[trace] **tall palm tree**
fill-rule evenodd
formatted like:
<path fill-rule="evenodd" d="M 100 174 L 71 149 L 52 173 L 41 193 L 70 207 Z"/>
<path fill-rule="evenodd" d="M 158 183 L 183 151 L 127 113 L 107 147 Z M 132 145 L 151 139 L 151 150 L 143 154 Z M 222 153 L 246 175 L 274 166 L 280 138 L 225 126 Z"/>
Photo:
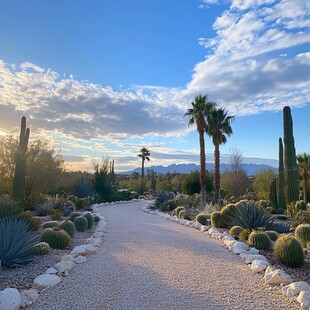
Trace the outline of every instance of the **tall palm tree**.
<path fill-rule="evenodd" d="M 145 147 L 140 149 L 140 154 L 138 154 L 138 157 L 141 157 L 142 161 L 142 166 L 141 173 L 142 177 L 141 182 L 141 194 L 143 193 L 145 189 L 144 174 L 144 166 L 145 160 L 149 161 L 150 159 L 150 151 L 146 148 Z"/>
<path fill-rule="evenodd" d="M 216 203 L 220 197 L 220 154 L 219 145 L 227 143 L 227 136 L 229 137 L 233 132 L 231 127 L 231 123 L 234 119 L 234 116 L 229 116 L 227 111 L 223 107 L 218 109 L 213 109 L 210 114 L 208 119 L 208 123 L 209 127 L 207 133 L 212 139 L 214 146 L 214 158 L 215 164 L 214 181 L 215 199 Z"/>
<path fill-rule="evenodd" d="M 308 181 L 310 178 L 310 155 L 306 153 L 302 153 L 297 156 L 297 164 L 298 162 L 299 173 L 302 179 L 303 186 L 303 194 L 304 200 L 307 204 L 307 185 Z"/>
<path fill-rule="evenodd" d="M 208 97 L 206 96 L 199 95 L 195 97 L 195 101 L 191 103 L 193 108 L 188 109 L 184 116 L 189 116 L 189 121 L 188 126 L 196 124 L 197 130 L 199 135 L 200 151 L 200 175 L 201 197 L 201 204 L 204 209 L 206 205 L 206 182 L 205 184 L 206 176 L 206 164 L 205 145 L 204 134 L 208 129 L 208 124 L 207 122 L 208 116 L 213 108 L 214 108 L 216 104 L 208 101 Z"/>

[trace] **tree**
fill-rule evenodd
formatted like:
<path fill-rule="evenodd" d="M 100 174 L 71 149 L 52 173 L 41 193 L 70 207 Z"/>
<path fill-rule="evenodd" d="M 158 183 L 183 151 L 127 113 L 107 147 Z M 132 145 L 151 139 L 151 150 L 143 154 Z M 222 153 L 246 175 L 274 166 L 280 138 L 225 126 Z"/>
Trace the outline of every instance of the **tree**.
<path fill-rule="evenodd" d="M 200 175 L 201 197 L 201 205 L 204 209 L 206 205 L 206 192 L 205 188 L 206 170 L 206 163 L 205 146 L 204 133 L 208 131 L 208 126 L 207 121 L 209 115 L 216 104 L 208 101 L 208 97 L 200 95 L 195 97 L 195 101 L 191 103 L 193 108 L 188 109 L 184 116 L 189 116 L 189 121 L 188 125 L 190 126 L 196 124 L 197 130 L 199 135 L 200 153 Z"/>
<path fill-rule="evenodd" d="M 254 179 L 253 183 L 253 187 L 254 189 L 257 193 L 258 194 L 258 198 L 266 200 L 270 199 L 269 198 L 270 185 L 272 181 L 276 178 L 276 175 L 272 169 L 267 169 L 269 170 L 262 170 L 258 171 Z"/>
<path fill-rule="evenodd" d="M 198 170 L 196 171 L 194 171 L 188 174 L 183 178 L 182 185 L 182 189 L 184 193 L 185 194 L 192 195 L 196 193 L 199 193 L 201 189 L 200 182 L 200 174 Z"/>
<path fill-rule="evenodd" d="M 297 155 L 297 162 L 300 176 L 302 180 L 303 186 L 302 184 L 303 192 L 303 198 L 306 203 L 307 203 L 307 187 L 308 181 L 310 177 L 310 155 L 306 153 L 302 153 L 302 154 Z"/>
<path fill-rule="evenodd" d="M 227 143 L 227 136 L 231 136 L 232 132 L 231 123 L 234 119 L 234 116 L 229 116 L 227 111 L 222 108 L 218 109 L 212 109 L 212 110 L 208 117 L 208 129 L 207 133 L 212 139 L 215 148 L 214 151 L 215 168 L 214 175 L 215 202 L 217 202 L 220 197 L 220 154 L 219 145 Z"/>
<path fill-rule="evenodd" d="M 150 151 L 146 148 L 141 148 L 140 150 L 140 154 L 138 154 L 138 158 L 139 156 L 142 160 L 141 177 L 141 195 L 144 192 L 145 188 L 144 172 L 144 168 L 145 160 L 149 161 L 150 159 Z"/>

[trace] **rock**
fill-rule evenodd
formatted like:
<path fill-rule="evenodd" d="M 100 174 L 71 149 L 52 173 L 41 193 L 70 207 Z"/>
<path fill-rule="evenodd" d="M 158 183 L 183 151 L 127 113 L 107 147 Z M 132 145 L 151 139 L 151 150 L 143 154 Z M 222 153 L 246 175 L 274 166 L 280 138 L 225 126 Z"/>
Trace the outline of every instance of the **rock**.
<path fill-rule="evenodd" d="M 221 239 L 221 233 L 217 232 L 213 233 L 212 232 L 211 237 L 217 239 Z"/>
<path fill-rule="evenodd" d="M 267 268 L 265 272 L 264 279 L 266 283 L 271 285 L 274 284 L 281 284 L 285 285 L 289 284 L 293 282 L 293 280 L 290 275 L 286 274 L 283 270 L 279 269 L 275 269 L 269 266 Z"/>
<path fill-rule="evenodd" d="M 53 267 L 48 268 L 45 272 L 45 274 L 56 274 L 57 272 L 57 270 Z"/>
<path fill-rule="evenodd" d="M 236 243 L 238 242 L 235 240 L 225 239 L 227 240 L 223 240 L 225 241 L 223 242 L 225 246 L 229 248 L 230 247 L 231 247 Z"/>
<path fill-rule="evenodd" d="M 240 254 L 244 253 L 247 254 L 259 254 L 259 250 L 254 247 L 250 247 L 250 249 L 246 250 L 241 252 Z"/>
<path fill-rule="evenodd" d="M 63 274 L 67 275 L 73 268 L 74 266 L 74 262 L 72 261 L 62 261 L 58 263 L 54 266 L 57 271 L 58 274 Z"/>
<path fill-rule="evenodd" d="M 87 239 L 85 243 L 88 244 L 93 245 L 95 247 L 99 247 L 101 245 L 102 241 L 102 240 L 98 238 L 91 237 Z"/>
<path fill-rule="evenodd" d="M 51 274 L 42 274 L 35 278 L 33 284 L 32 288 L 36 289 L 36 290 L 40 291 L 44 289 L 52 287 L 56 285 L 61 282 L 61 278 L 59 276 Z"/>
<path fill-rule="evenodd" d="M 84 256 L 78 256 L 74 259 L 77 264 L 85 263 L 87 260 L 88 259 Z"/>
<path fill-rule="evenodd" d="M 297 299 L 297 300 L 300 304 L 301 308 L 305 310 L 310 308 L 310 292 L 308 291 L 301 291 L 298 296 Z"/>
<path fill-rule="evenodd" d="M 61 261 L 69 261 L 73 262 L 74 260 L 73 256 L 71 255 L 65 255 L 61 257 Z"/>
<path fill-rule="evenodd" d="M 32 304 L 38 299 L 39 295 L 37 290 L 32 288 L 33 289 L 26 290 L 22 290 L 20 291 L 21 299 L 21 307 L 24 308 L 31 305 Z"/>
<path fill-rule="evenodd" d="M 225 232 L 221 234 L 220 239 L 226 238 L 230 238 L 234 239 L 229 233 Z"/>
<path fill-rule="evenodd" d="M 212 227 L 208 230 L 209 235 L 212 235 L 214 233 L 220 233 L 216 228 Z"/>
<path fill-rule="evenodd" d="M 253 260 L 251 266 L 252 267 L 250 267 L 253 272 L 261 272 L 265 270 L 269 265 L 270 267 L 270 263 L 266 260 Z"/>
<path fill-rule="evenodd" d="M 91 253 L 92 253 L 96 252 L 96 248 L 92 245 L 88 244 L 83 245 L 77 246 L 71 251 L 73 252 L 69 253 L 74 257 L 76 257 L 80 255 L 85 256 Z"/>
<path fill-rule="evenodd" d="M 258 254 L 253 254 L 241 253 L 240 256 L 245 262 L 247 264 L 251 264 L 253 260 L 259 260 L 268 262 L 268 261 L 265 256 Z"/>
<path fill-rule="evenodd" d="M 201 231 L 203 232 L 207 231 L 210 227 L 205 225 L 202 225 L 200 228 Z"/>
<path fill-rule="evenodd" d="M 294 296 L 296 296 L 302 291 L 309 291 L 310 293 L 310 288 L 309 284 L 303 281 L 299 282 L 295 282 L 285 286 L 282 289 L 282 293 L 290 298 Z"/>
<path fill-rule="evenodd" d="M 7 310 L 17 310 L 20 308 L 21 304 L 21 296 L 19 292 L 16 288 L 7 288 L 0 292 L 0 309 Z"/>
<path fill-rule="evenodd" d="M 197 222 L 196 223 L 195 221 L 194 226 L 196 229 L 200 229 L 202 225 L 201 223 Z"/>
<path fill-rule="evenodd" d="M 228 247 L 230 251 L 231 250 L 234 254 L 240 254 L 242 251 L 250 249 L 248 248 L 250 247 L 243 242 L 238 242 L 238 241 L 233 245 Z"/>

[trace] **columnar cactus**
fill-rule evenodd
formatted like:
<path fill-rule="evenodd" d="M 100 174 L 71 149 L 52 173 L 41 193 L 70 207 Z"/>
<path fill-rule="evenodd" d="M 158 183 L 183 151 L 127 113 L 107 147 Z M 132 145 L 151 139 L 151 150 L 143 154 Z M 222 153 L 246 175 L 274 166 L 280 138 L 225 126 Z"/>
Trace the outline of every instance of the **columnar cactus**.
<path fill-rule="evenodd" d="M 252 231 L 254 232 L 251 232 L 248 238 L 248 245 L 256 248 L 260 250 L 264 250 L 270 248 L 271 242 L 271 241 L 269 237 L 266 233 L 257 231 Z"/>
<path fill-rule="evenodd" d="M 77 231 L 83 232 L 86 231 L 86 230 L 88 226 L 88 222 L 86 218 L 87 217 L 81 216 L 76 217 L 73 221 L 73 222 Z"/>
<path fill-rule="evenodd" d="M 273 210 L 279 209 L 278 208 L 278 204 L 277 193 L 277 188 L 276 179 L 273 179 L 270 184 L 269 192 L 269 196 L 270 204 Z"/>
<path fill-rule="evenodd" d="M 299 241 L 304 248 L 306 248 L 308 243 L 310 242 L 310 224 L 301 224 L 296 227 L 294 235 L 295 237 L 298 241 Z"/>
<path fill-rule="evenodd" d="M 15 171 L 13 181 L 13 197 L 19 199 L 24 199 L 25 187 L 26 164 L 26 156 L 30 131 L 29 127 L 26 130 L 26 118 L 24 115 L 21 120 L 21 126 L 19 142 L 18 147 L 15 158 Z"/>
<path fill-rule="evenodd" d="M 297 267 L 301 266 L 304 260 L 304 253 L 301 245 L 299 241 L 291 235 L 287 234 L 282 236 L 278 238 L 274 245 L 274 251 L 275 259 L 286 266 L 291 267 Z"/>
<path fill-rule="evenodd" d="M 285 179 L 285 189 L 286 203 L 288 204 L 298 200 L 299 192 L 298 173 L 295 148 L 293 132 L 293 123 L 291 115 L 291 108 L 287 106 L 283 108 L 283 116 L 284 138 L 284 157 Z"/>
<path fill-rule="evenodd" d="M 282 138 L 279 138 L 279 164 L 277 182 L 277 201 L 278 205 L 277 208 L 282 208 L 284 209 L 286 205 L 285 198 L 285 175 L 284 170 L 283 151 L 283 147 Z"/>
<path fill-rule="evenodd" d="M 54 227 L 52 228 L 46 228 L 42 233 L 40 239 L 41 242 L 45 242 L 49 244 L 52 248 L 63 249 L 70 245 L 70 237 L 64 230 L 59 227 Z"/>

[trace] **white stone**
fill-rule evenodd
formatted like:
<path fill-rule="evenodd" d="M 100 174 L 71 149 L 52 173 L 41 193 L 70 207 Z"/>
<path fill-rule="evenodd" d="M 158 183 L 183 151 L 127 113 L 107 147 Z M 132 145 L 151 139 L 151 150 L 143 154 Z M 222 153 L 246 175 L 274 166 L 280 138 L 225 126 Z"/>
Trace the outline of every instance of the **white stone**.
<path fill-rule="evenodd" d="M 230 250 L 235 254 L 240 254 L 242 251 L 250 249 L 248 248 L 250 247 L 243 242 L 236 242 L 234 245 L 230 246 L 229 245 L 229 250 Z"/>
<path fill-rule="evenodd" d="M 265 256 L 258 254 L 253 254 L 241 253 L 240 256 L 245 262 L 247 264 L 251 264 L 253 260 L 260 260 L 268 262 L 268 261 Z"/>
<path fill-rule="evenodd" d="M 300 304 L 301 308 L 305 310 L 310 308 L 310 292 L 308 291 L 301 291 L 298 296 L 297 299 L 297 300 Z"/>
<path fill-rule="evenodd" d="M 61 257 L 61 261 L 69 261 L 73 262 L 74 259 L 72 255 L 65 255 Z"/>
<path fill-rule="evenodd" d="M 57 271 L 58 274 L 67 274 L 72 270 L 74 266 L 74 262 L 72 261 L 62 261 L 58 263 L 54 266 Z"/>
<path fill-rule="evenodd" d="M 251 265 L 250 267 L 253 272 L 261 272 L 265 270 L 269 265 L 270 267 L 270 263 L 268 261 L 264 260 L 253 260 Z"/>
<path fill-rule="evenodd" d="M 220 239 L 221 233 L 217 232 L 213 233 L 212 233 L 211 237 L 216 239 Z"/>
<path fill-rule="evenodd" d="M 194 226 L 196 229 L 200 229 L 202 225 L 201 223 L 197 222 L 196 223 L 195 221 Z"/>
<path fill-rule="evenodd" d="M 22 290 L 20 291 L 21 299 L 21 307 L 24 308 L 31 305 L 32 304 L 38 299 L 39 295 L 37 290 L 33 289 L 28 289 L 30 290 Z"/>
<path fill-rule="evenodd" d="M 214 233 L 220 233 L 216 228 L 212 227 L 208 230 L 209 235 L 212 235 Z"/>
<path fill-rule="evenodd" d="M 233 238 L 234 239 L 229 233 L 225 232 L 221 234 L 221 239 L 226 238 Z"/>
<path fill-rule="evenodd" d="M 101 245 L 102 241 L 102 240 L 98 238 L 91 237 L 87 239 L 85 243 L 88 244 L 90 244 L 94 246 L 95 247 L 99 247 Z"/>
<path fill-rule="evenodd" d="M 96 252 L 96 248 L 93 245 L 87 244 L 84 245 L 76 246 L 72 251 L 70 254 L 74 257 L 81 255 L 84 256 L 89 254 L 92 253 Z"/>
<path fill-rule="evenodd" d="M 0 292 L 0 309 L 7 310 L 17 310 L 20 308 L 21 304 L 21 296 L 19 292 L 16 288 L 7 288 Z"/>
<path fill-rule="evenodd" d="M 78 256 L 75 258 L 75 262 L 78 264 L 85 263 L 87 260 L 88 259 L 84 256 Z"/>
<path fill-rule="evenodd" d="M 266 270 L 265 272 L 264 279 L 266 283 L 271 285 L 274 284 L 281 284 L 286 285 L 292 283 L 293 281 L 292 277 L 284 272 L 283 270 L 279 269 L 275 269 L 269 266 Z"/>
<path fill-rule="evenodd" d="M 254 247 L 250 247 L 250 249 L 246 250 L 241 252 L 240 254 L 244 253 L 247 254 L 259 254 L 259 250 Z"/>
<path fill-rule="evenodd" d="M 202 225 L 200 228 L 201 231 L 204 232 L 208 230 L 209 230 L 210 227 L 205 225 Z"/>
<path fill-rule="evenodd" d="M 45 272 L 45 274 L 56 274 L 57 272 L 57 270 L 53 267 L 48 268 Z"/>
<path fill-rule="evenodd" d="M 309 291 L 310 293 L 310 288 L 309 284 L 303 281 L 299 282 L 294 282 L 290 284 L 283 287 L 281 292 L 290 298 L 297 295 L 302 291 Z"/>
<path fill-rule="evenodd" d="M 230 240 L 228 239 L 223 242 L 225 246 L 229 248 L 230 247 L 231 247 L 236 243 L 238 242 L 235 240 Z"/>
<path fill-rule="evenodd" d="M 59 276 L 51 274 L 42 274 L 35 278 L 33 284 L 32 288 L 36 289 L 36 290 L 40 291 L 44 289 L 52 287 L 56 285 L 61 282 L 61 278 Z"/>

